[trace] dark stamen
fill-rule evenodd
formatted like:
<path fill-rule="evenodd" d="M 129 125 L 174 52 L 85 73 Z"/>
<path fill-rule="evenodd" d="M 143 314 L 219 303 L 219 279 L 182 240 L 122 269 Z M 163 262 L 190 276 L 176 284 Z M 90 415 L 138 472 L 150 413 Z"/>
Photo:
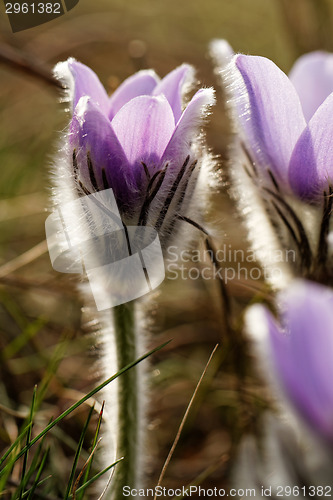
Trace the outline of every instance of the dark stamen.
<path fill-rule="evenodd" d="M 303 225 L 299 218 L 294 211 L 290 205 L 283 199 L 281 195 L 275 192 L 268 188 L 264 188 L 264 192 L 265 191 L 276 199 L 286 210 L 288 212 L 295 224 L 299 233 L 299 241 L 301 253 L 302 266 L 309 270 L 312 259 L 312 253 L 310 245 Z"/>
<path fill-rule="evenodd" d="M 249 163 L 252 167 L 255 175 L 257 176 L 257 170 L 256 165 L 254 161 L 251 156 L 251 155 L 244 142 L 241 142 L 241 146 Z"/>
<path fill-rule="evenodd" d="M 269 168 L 267 171 L 271 179 L 273 184 L 274 184 L 274 186 L 279 193 L 280 191 L 279 186 L 275 177 L 273 174 L 273 173 Z"/>
<path fill-rule="evenodd" d="M 96 192 L 97 190 L 98 192 L 98 186 L 94 171 L 92 162 L 90 154 L 90 152 L 87 152 L 87 162 L 90 180 L 92 185 Z"/>
<path fill-rule="evenodd" d="M 78 172 L 79 170 L 77 160 L 76 149 L 74 149 L 72 154 L 73 172 L 74 178 L 75 188 L 79 197 L 80 196 L 82 195 L 82 190 L 78 184 Z"/>
<path fill-rule="evenodd" d="M 317 265 L 324 268 L 328 253 L 328 236 L 329 232 L 330 220 L 332 212 L 333 202 L 333 191 L 331 185 L 329 188 L 329 193 L 328 197 L 325 191 L 324 194 L 324 198 L 323 213 L 320 230 L 318 243 L 317 254 Z"/>
<path fill-rule="evenodd" d="M 132 253 L 128 231 L 127 227 L 124 222 L 122 222 L 125 234 L 126 240 L 128 250 L 130 257 L 132 254 Z"/>
<path fill-rule="evenodd" d="M 181 192 L 179 200 L 178 199 L 176 210 L 179 211 L 180 209 L 186 194 L 186 192 L 191 176 L 197 165 L 198 161 L 196 159 L 191 165 L 189 169 L 189 174 L 188 174 L 184 188 Z"/>
<path fill-rule="evenodd" d="M 273 200 L 272 204 L 275 209 L 280 217 L 287 228 L 292 238 L 295 242 L 300 253 L 301 253 L 301 245 L 297 237 L 293 228 L 283 213 L 274 201 Z"/>
<path fill-rule="evenodd" d="M 147 188 L 147 193 L 143 204 L 141 210 L 138 223 L 139 226 L 142 226 L 146 225 L 148 213 L 148 209 L 159 190 L 165 177 L 166 172 L 168 164 L 164 168 L 164 169 L 159 171 L 155 173 L 150 182 Z M 153 190 L 151 190 L 152 185 L 154 181 L 159 175 L 158 180 Z"/>
<path fill-rule="evenodd" d="M 78 166 L 76 152 L 76 148 L 75 150 L 74 148 L 72 157 L 73 159 L 73 168 L 75 182 L 76 180 L 77 182 Z"/>
<path fill-rule="evenodd" d="M 186 170 L 186 168 L 189 162 L 190 156 L 188 155 L 173 184 L 170 189 L 166 199 L 163 207 L 160 213 L 157 221 L 155 227 L 156 231 L 158 231 L 162 225 L 169 207 L 173 199 L 179 185 Z"/>
<path fill-rule="evenodd" d="M 174 211 L 177 213 L 179 213 L 181 209 L 184 199 L 186 195 L 186 191 L 192 174 L 197 164 L 197 160 L 196 160 L 191 164 L 187 178 L 184 183 L 184 188 L 180 190 L 181 192 Z M 171 232 L 175 224 L 176 220 L 176 219 L 172 218 L 172 219 L 167 230 L 167 232 Z"/>
<path fill-rule="evenodd" d="M 243 165 L 243 167 L 246 173 L 250 179 L 254 180 L 254 177 L 252 173 L 250 173 L 250 172 L 246 165 Z"/>
<path fill-rule="evenodd" d="M 176 214 L 176 218 L 180 220 L 184 221 L 193 226 L 202 232 L 206 235 L 209 236 L 209 235 L 208 231 L 204 228 L 200 224 L 185 216 L 178 214 Z"/>
<path fill-rule="evenodd" d="M 151 178 L 147 165 L 143 162 L 141 162 L 142 165 L 144 169 L 147 179 L 150 180 L 150 176 Z"/>
<path fill-rule="evenodd" d="M 92 193 L 85 187 L 81 181 L 77 181 L 79 182 L 79 185 L 84 194 L 89 195 Z"/>
<path fill-rule="evenodd" d="M 102 177 L 103 187 L 105 190 L 110 188 L 106 175 L 106 173 L 105 168 L 102 168 Z"/>
<path fill-rule="evenodd" d="M 156 178 L 157 178 L 163 171 L 165 176 L 166 167 L 167 169 L 168 165 L 167 163 L 166 166 L 162 169 L 156 172 L 155 173 L 151 178 L 148 184 L 147 189 L 147 194 L 149 195 L 150 192 L 153 184 Z"/>

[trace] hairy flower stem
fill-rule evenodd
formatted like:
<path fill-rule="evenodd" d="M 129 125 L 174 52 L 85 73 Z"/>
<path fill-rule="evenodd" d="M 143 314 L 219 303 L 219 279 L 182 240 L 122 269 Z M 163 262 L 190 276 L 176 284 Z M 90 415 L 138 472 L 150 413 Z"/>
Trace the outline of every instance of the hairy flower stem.
<path fill-rule="evenodd" d="M 138 433 L 139 429 L 138 400 L 139 397 L 137 384 L 138 372 L 138 368 L 134 367 L 122 375 L 118 380 L 118 411 L 119 427 L 118 434 L 117 457 L 125 457 L 117 466 L 113 486 L 113 492 L 112 499 L 119 500 L 123 498 L 123 486 L 130 486 L 131 488 L 136 487 L 138 447 Z M 135 303 L 134 301 L 117 306 L 112 311 L 115 330 L 118 367 L 120 369 L 136 360 L 138 356 L 135 333 Z"/>

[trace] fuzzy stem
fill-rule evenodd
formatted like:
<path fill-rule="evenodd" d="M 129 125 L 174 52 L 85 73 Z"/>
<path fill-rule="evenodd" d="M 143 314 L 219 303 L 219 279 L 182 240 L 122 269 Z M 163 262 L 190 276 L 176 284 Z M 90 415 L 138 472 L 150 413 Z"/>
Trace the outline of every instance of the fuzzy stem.
<path fill-rule="evenodd" d="M 133 489 L 136 485 L 137 475 L 138 440 L 139 422 L 138 385 L 137 381 L 138 375 L 138 368 L 134 367 L 122 375 L 118 380 L 118 418 L 119 424 L 118 433 L 117 456 L 125 458 L 117 466 L 113 484 L 113 492 L 112 499 L 119 500 L 123 498 L 123 486 L 129 486 Z M 138 355 L 137 351 L 135 325 L 135 301 L 117 306 L 112 310 L 115 330 L 117 355 L 118 366 L 118 370 L 130 363 L 136 360 Z"/>

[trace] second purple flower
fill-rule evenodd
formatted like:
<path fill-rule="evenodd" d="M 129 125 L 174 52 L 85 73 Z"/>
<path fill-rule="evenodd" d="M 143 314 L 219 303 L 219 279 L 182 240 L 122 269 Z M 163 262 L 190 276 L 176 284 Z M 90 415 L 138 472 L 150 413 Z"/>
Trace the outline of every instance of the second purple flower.
<path fill-rule="evenodd" d="M 332 163 L 333 153 L 332 143 L 333 79 L 332 54 L 321 52 L 315 52 L 306 55 L 299 59 L 291 71 L 289 79 L 272 61 L 263 57 L 241 55 L 235 56 L 229 67 L 230 88 L 238 120 L 244 136 L 244 141 L 256 165 L 261 172 L 268 171 L 282 189 L 293 193 L 300 198 L 315 202 L 323 196 L 323 191 L 327 190 L 333 179 Z"/>

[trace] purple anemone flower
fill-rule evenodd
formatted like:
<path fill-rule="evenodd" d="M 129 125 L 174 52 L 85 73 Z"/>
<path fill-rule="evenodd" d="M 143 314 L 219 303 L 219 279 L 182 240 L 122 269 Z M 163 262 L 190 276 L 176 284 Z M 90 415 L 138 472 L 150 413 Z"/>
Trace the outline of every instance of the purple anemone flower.
<path fill-rule="evenodd" d="M 279 297 L 281 304 L 280 308 L 281 324 L 279 324 L 268 310 L 259 304 L 254 306 L 248 311 L 247 322 L 249 332 L 256 341 L 264 365 L 270 374 L 273 366 L 273 374 L 278 380 L 288 398 L 313 428 L 333 445 L 333 293 L 331 289 L 313 283 L 302 281 L 296 281 L 286 292 L 280 293 Z"/>
<path fill-rule="evenodd" d="M 214 93 L 212 89 L 202 89 L 196 92 L 183 111 L 183 95 L 194 72 L 190 66 L 182 65 L 160 80 L 153 70 L 143 70 L 125 80 L 113 94 L 109 97 L 95 73 L 90 68 L 72 59 L 56 65 L 55 74 L 67 86 L 72 109 L 72 116 L 68 137 L 68 156 L 73 156 L 72 174 L 77 188 L 83 195 L 112 187 L 122 216 L 125 220 L 135 224 L 150 224 L 158 229 L 167 226 L 169 212 L 185 211 L 191 199 L 199 172 L 203 149 L 199 143 L 200 128 L 208 109 L 214 102 Z"/>
<path fill-rule="evenodd" d="M 244 142 L 259 172 L 268 171 L 285 191 L 293 193 L 300 198 L 314 202 L 328 189 L 333 180 L 333 122 L 332 118 L 333 108 L 333 55 L 322 52 L 314 52 L 301 57 L 295 64 L 289 78 L 269 59 L 257 56 L 236 55 L 229 66 L 229 81 L 236 119 L 241 128 Z"/>

